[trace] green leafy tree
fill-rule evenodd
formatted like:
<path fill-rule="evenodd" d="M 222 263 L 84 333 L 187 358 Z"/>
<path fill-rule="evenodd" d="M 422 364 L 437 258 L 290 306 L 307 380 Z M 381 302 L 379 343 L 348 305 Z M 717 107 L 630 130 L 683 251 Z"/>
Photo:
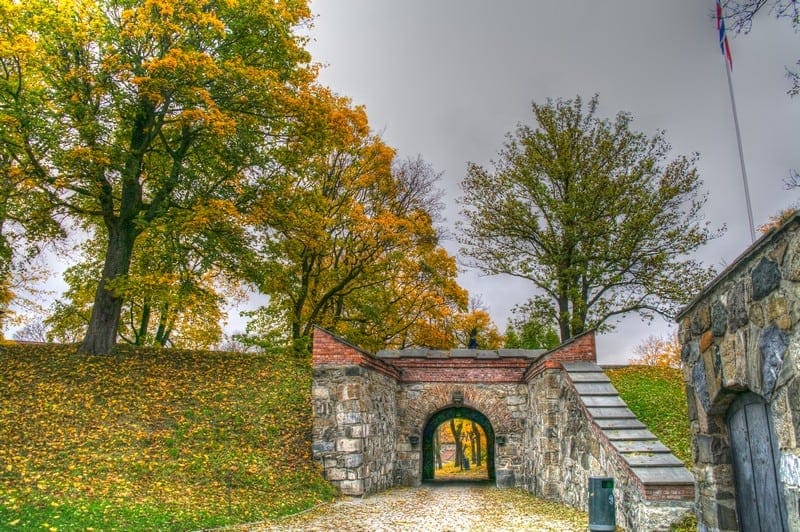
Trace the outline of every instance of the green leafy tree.
<path fill-rule="evenodd" d="M 505 337 L 505 348 L 534 349 L 550 349 L 559 345 L 559 337 L 552 320 L 547 317 L 551 315 L 549 305 L 536 305 L 537 301 L 533 300 L 523 305 L 518 305 L 513 308 L 514 318 L 508 322 Z"/>
<path fill-rule="evenodd" d="M 0 121 L 18 144 L 14 155 L 37 190 L 45 194 L 52 209 L 78 220 L 104 240 L 103 264 L 96 286 L 82 351 L 95 354 L 108 353 L 115 342 L 124 299 L 113 286 L 125 283 L 136 243 L 147 227 L 159 224 L 177 210 L 192 211 L 201 202 L 238 203 L 249 177 L 248 169 L 269 159 L 272 146 L 285 144 L 286 122 L 299 119 L 298 96 L 314 75 L 303 41 L 293 30 L 311 15 L 305 1 L 205 0 L 128 2 L 123 0 L 32 0 L 24 2 L 0 0 L 2 11 L 16 16 L 22 29 L 15 38 L 25 45 L 4 51 L 4 60 L 16 66 L 14 90 L 0 93 Z"/>
<path fill-rule="evenodd" d="M 597 117 L 598 96 L 594 96 L 585 106 L 580 97 L 531 105 L 537 126 L 519 125 L 514 133 L 509 135 L 491 171 L 472 163 L 462 184 L 465 223 L 461 224 L 462 251 L 483 273 L 512 275 L 529 280 L 539 291 L 532 304 L 545 312 L 545 322 L 557 323 L 562 341 L 592 328 L 611 328 L 614 318 L 634 311 L 649 319 L 656 315 L 670 317 L 712 277 L 712 270 L 686 257 L 714 236 L 700 215 L 705 198 L 700 192 L 701 183 L 694 165 L 697 156 L 667 160 L 670 147 L 661 131 L 650 137 L 631 129 L 631 115 L 620 112 L 613 122 Z"/>

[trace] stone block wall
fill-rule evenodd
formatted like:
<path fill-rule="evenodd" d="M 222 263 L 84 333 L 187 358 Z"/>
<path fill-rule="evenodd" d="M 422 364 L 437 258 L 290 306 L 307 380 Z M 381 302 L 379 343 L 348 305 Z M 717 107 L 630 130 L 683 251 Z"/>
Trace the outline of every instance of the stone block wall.
<path fill-rule="evenodd" d="M 523 471 L 527 490 L 541 497 L 561 502 L 577 508 L 588 509 L 588 491 L 589 477 L 612 477 L 615 485 L 617 524 L 627 530 L 668 530 L 670 525 L 684 516 L 693 507 L 694 487 L 691 476 L 678 460 L 638 421 L 621 400 L 600 368 L 592 362 L 562 363 L 560 368 L 543 368 L 532 376 L 528 382 L 529 412 L 523 443 L 525 449 Z M 642 453 L 649 454 L 645 469 L 634 467 Z M 654 480 L 659 476 L 666 480 Z"/>
<path fill-rule="evenodd" d="M 394 486 L 395 451 L 397 430 L 396 398 L 397 387 L 396 376 L 389 367 L 382 367 L 367 354 L 317 329 L 314 336 L 315 341 L 312 398 L 314 412 L 312 450 L 314 459 L 321 464 L 326 478 L 345 495 L 364 495 Z"/>
<path fill-rule="evenodd" d="M 790 530 L 800 530 L 800 399 L 800 347 L 797 324 L 800 319 L 800 218 L 796 215 L 779 229 L 766 234 L 724 271 L 679 317 L 682 355 L 693 441 L 694 473 L 698 481 L 697 508 L 699 527 L 704 530 L 738 530 L 739 526 L 733 481 L 731 442 L 726 420 L 729 407 L 741 395 L 750 392 L 763 398 L 771 415 L 780 455 L 779 469 Z"/>

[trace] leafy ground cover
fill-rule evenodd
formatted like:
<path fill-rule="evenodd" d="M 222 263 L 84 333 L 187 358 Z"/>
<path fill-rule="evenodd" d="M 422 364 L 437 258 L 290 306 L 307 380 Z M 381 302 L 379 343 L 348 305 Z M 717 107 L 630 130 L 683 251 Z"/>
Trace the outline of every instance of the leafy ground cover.
<path fill-rule="evenodd" d="M 262 355 L 146 349 L 120 350 L 112 357 L 88 357 L 77 354 L 75 347 L 50 345 L 34 346 L 2 345 L 0 353 L 0 529 L 101 530 L 183 530 L 262 520 L 291 514 L 333 497 L 334 491 L 313 464 L 310 456 L 311 422 L 310 391 L 311 373 L 309 364 L 285 355 Z"/>
<path fill-rule="evenodd" d="M 435 480 L 473 480 L 488 479 L 488 470 L 485 461 L 481 466 L 471 465 L 470 469 L 465 469 L 458 467 L 452 460 L 444 463 L 442 469 L 435 469 L 434 476 Z"/>
<path fill-rule="evenodd" d="M 663 366 L 628 366 L 622 368 L 607 370 L 607 374 L 623 399 L 642 422 L 691 470 L 692 465 L 690 428 L 684 383 L 680 369 Z M 676 532 L 688 532 L 696 530 L 697 524 L 694 513 L 688 515 L 680 522 L 673 525 L 671 529 Z"/>
<path fill-rule="evenodd" d="M 628 366 L 622 368 L 607 370 L 607 374 L 623 399 L 642 422 L 688 467 L 692 467 L 690 426 L 688 416 L 685 389 L 681 370 L 662 366 Z"/>

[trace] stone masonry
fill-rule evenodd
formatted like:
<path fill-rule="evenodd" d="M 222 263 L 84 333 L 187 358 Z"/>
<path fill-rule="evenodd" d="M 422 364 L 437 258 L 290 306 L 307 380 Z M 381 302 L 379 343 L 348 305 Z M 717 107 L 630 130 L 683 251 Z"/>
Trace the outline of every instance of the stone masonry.
<path fill-rule="evenodd" d="M 740 530 L 740 516 L 737 507 L 731 436 L 727 422 L 733 404 L 745 394 L 752 394 L 765 404 L 772 423 L 778 456 L 774 457 L 785 508 L 785 526 L 790 530 L 800 530 L 800 377 L 800 343 L 797 323 L 800 318 L 800 217 L 796 215 L 779 228 L 763 236 L 721 274 L 679 316 L 682 355 L 693 441 L 694 474 L 697 480 L 697 509 L 699 528 L 703 530 Z M 764 433 L 755 444 L 764 446 L 768 436 Z"/>
<path fill-rule="evenodd" d="M 497 485 L 521 487 L 537 495 L 587 510 L 589 476 L 613 476 L 618 525 L 630 530 L 667 530 L 670 523 L 680 518 L 693 506 L 694 484 L 691 474 L 630 412 L 596 362 L 594 334 L 590 332 L 567 341 L 554 350 L 462 350 L 442 351 L 420 350 L 384 351 L 371 355 L 321 329 L 314 330 L 312 357 L 314 376 L 312 395 L 314 412 L 313 456 L 322 466 L 327 479 L 347 495 L 366 495 L 393 486 L 418 486 L 425 478 L 426 453 L 432 452 L 425 436 L 448 416 L 469 415 L 484 426 Z"/>

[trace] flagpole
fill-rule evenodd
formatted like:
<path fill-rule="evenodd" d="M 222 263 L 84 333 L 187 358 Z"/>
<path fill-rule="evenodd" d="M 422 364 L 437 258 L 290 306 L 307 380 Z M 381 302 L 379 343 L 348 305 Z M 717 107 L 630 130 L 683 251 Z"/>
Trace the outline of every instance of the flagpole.
<path fill-rule="evenodd" d="M 743 183 L 751 240 L 752 244 L 755 240 L 755 233 L 752 209 L 747 175 L 743 153 L 742 142 L 732 82 L 730 69 L 726 59 L 725 66 L 733 116 L 737 140 L 739 157 Z"/>
<path fill-rule="evenodd" d="M 755 233 L 748 181 L 743 153 L 742 142 L 731 76 L 732 64 L 731 52 L 725 30 L 723 14 L 723 9 L 720 0 L 716 0 L 716 18 L 720 49 L 722 53 L 727 79 L 737 140 L 738 149 L 744 192 L 748 216 L 749 228 L 751 239 L 751 243 L 755 242 Z"/>

